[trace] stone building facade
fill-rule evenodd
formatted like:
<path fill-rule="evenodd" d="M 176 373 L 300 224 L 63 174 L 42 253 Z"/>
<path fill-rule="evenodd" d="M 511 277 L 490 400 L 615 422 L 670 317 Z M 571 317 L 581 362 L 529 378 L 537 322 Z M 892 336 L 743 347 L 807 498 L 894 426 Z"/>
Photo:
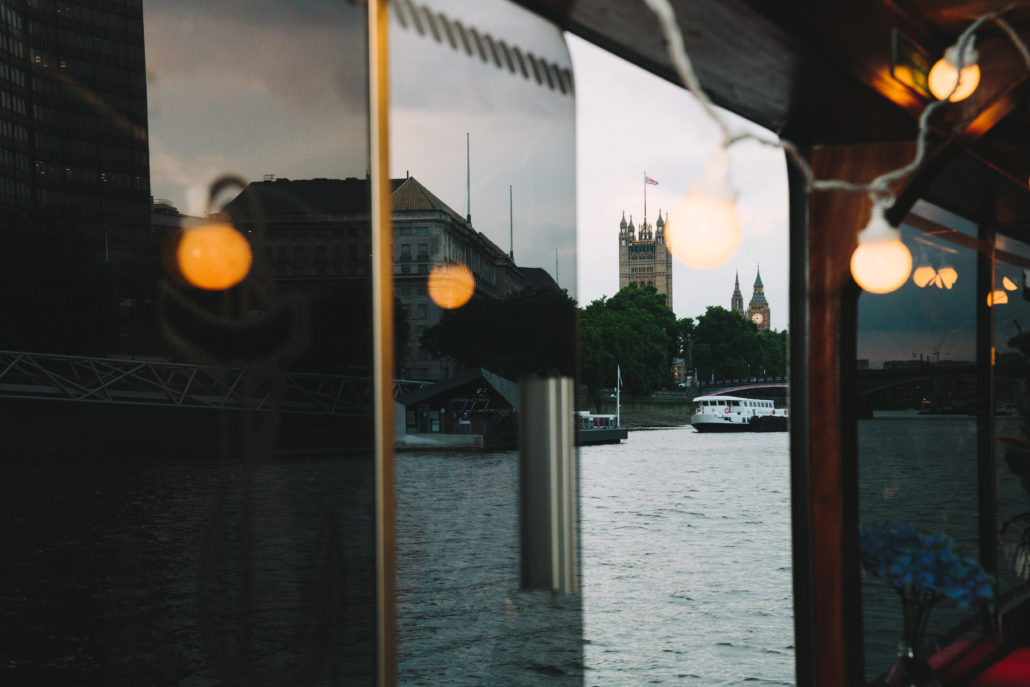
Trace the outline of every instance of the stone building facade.
<path fill-rule="evenodd" d="M 672 256 L 664 241 L 664 229 L 666 222 L 659 210 L 659 216 L 655 225 L 649 224 L 645 217 L 639 228 L 634 227 L 631 214 L 628 224 L 623 213 L 619 231 L 619 290 L 633 284 L 640 286 L 654 286 L 658 293 L 666 296 L 666 306 L 673 309 Z"/>
<path fill-rule="evenodd" d="M 771 317 L 769 305 L 764 294 L 764 286 L 762 282 L 759 269 L 756 274 L 756 278 L 753 289 L 753 295 L 749 302 L 747 312 L 747 317 L 755 323 L 760 331 L 769 329 Z"/>
<path fill-rule="evenodd" d="M 304 293 L 315 297 L 346 287 L 347 283 L 371 278 L 371 249 L 368 181 L 360 178 L 302 180 L 278 179 L 252 183 L 225 207 L 238 228 L 247 232 L 275 283 L 284 291 Z M 395 295 L 405 311 L 409 328 L 407 348 L 398 355 L 397 378 L 436 380 L 450 379 L 458 370 L 453 361 L 433 357 L 418 344 L 424 330 L 438 323 L 443 311 L 430 298 L 426 286 L 429 273 L 437 265 L 460 263 L 468 266 L 475 278 L 475 292 L 502 299 L 524 288 L 529 278 L 517 267 L 510 256 L 413 177 L 392 180 L 393 222 L 393 267 Z M 254 237 L 260 228 L 260 245 Z"/>

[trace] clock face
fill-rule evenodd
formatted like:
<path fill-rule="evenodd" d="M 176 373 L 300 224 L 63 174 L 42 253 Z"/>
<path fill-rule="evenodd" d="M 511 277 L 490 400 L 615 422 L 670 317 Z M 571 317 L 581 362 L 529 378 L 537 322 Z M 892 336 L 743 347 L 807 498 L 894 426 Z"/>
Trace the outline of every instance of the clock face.
<path fill-rule="evenodd" d="M 763 321 L 763 315 L 760 313 L 754 313 L 751 318 L 756 325 L 760 325 Z"/>

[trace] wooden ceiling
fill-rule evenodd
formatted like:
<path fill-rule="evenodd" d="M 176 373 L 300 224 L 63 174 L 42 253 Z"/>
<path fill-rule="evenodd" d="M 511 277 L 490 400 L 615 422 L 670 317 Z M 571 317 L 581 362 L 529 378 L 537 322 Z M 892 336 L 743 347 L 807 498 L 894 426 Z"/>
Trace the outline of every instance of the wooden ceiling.
<path fill-rule="evenodd" d="M 712 101 L 802 145 L 828 145 L 913 139 L 917 131 L 916 119 L 929 100 L 891 76 L 892 36 L 898 31 L 936 59 L 978 15 L 1007 8 L 1005 19 L 1030 43 L 1030 0 L 1013 3 L 994 0 L 856 0 L 833 2 L 818 0 L 672 0 L 689 55 Z M 977 33 L 982 79 L 976 94 L 964 102 L 947 105 L 932 119 L 935 139 L 927 174 L 912 191 L 959 213 L 1013 230 L 1030 223 L 1030 95 L 1030 73 L 1017 49 L 993 23 Z M 656 18 L 641 0 L 516 0 L 560 26 L 649 71 L 677 83 Z M 978 177 L 975 189 L 967 186 L 971 174 Z"/>

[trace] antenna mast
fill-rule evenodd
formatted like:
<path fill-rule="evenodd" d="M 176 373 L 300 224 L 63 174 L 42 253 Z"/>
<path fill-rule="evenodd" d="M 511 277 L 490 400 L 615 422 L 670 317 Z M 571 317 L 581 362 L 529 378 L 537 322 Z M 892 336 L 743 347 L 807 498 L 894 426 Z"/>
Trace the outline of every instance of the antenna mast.
<path fill-rule="evenodd" d="M 470 182 L 470 135 L 468 131 L 466 134 L 467 142 L 467 223 L 471 225 L 471 205 Z"/>

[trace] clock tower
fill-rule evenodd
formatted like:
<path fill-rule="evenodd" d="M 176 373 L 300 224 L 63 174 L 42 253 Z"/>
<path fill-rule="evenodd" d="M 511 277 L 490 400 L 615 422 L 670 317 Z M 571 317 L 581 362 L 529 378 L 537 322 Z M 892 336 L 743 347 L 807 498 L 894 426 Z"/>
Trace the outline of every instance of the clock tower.
<path fill-rule="evenodd" d="M 760 272 L 758 268 L 754 285 L 754 290 L 748 306 L 747 315 L 748 319 L 755 323 L 760 331 L 766 330 L 770 328 L 770 313 L 769 306 L 764 294 L 764 286 L 761 279 Z"/>

